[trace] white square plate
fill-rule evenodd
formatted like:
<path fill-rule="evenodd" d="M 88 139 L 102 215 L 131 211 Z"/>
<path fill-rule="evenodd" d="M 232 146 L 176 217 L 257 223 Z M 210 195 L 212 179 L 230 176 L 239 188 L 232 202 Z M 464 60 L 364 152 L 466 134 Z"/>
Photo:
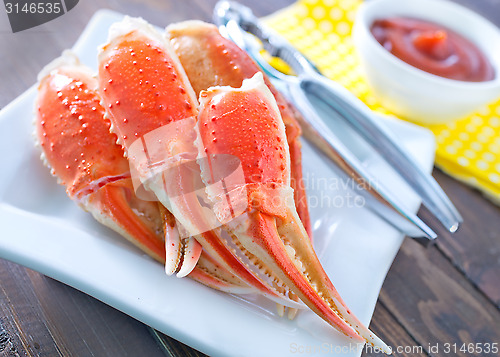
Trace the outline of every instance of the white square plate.
<path fill-rule="evenodd" d="M 294 355 L 302 351 L 311 355 L 332 351 L 343 356 L 359 356 L 362 349 L 341 353 L 340 347 L 349 345 L 349 341 L 312 313 L 303 310 L 293 322 L 277 316 L 274 304 L 251 296 L 244 299 L 215 291 L 189 280 L 166 276 L 162 266 L 148 257 L 110 230 L 100 225 L 68 199 L 63 189 L 43 166 L 33 143 L 32 110 L 37 88 L 33 87 L 0 112 L 0 153 L 3 161 L 0 176 L 0 257 L 26 266 L 78 289 L 171 336 L 205 353 L 215 356 L 279 356 Z M 327 272 L 346 302 L 363 323 L 369 324 L 385 276 L 402 242 L 403 236 L 364 208 L 351 207 L 347 200 L 349 194 L 328 163 L 304 141 L 303 150 L 303 167 L 308 189 L 316 250 Z M 426 130 L 398 120 L 386 119 L 386 123 L 420 164 L 430 171 L 432 166 L 435 146 L 432 134 Z M 96 69 L 97 46 L 106 40 L 108 27 L 124 15 L 101 10 L 92 19 L 73 48 L 83 62 Z M 363 153 L 365 166 L 380 180 L 393 187 L 398 197 L 405 197 L 411 208 L 418 209 L 419 201 L 398 178 L 371 156 L 368 151 Z"/>

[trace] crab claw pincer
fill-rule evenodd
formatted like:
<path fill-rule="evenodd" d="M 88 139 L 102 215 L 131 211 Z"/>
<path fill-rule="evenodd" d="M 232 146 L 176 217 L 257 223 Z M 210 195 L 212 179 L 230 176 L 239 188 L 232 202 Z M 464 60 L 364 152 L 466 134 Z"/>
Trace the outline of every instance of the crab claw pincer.
<path fill-rule="evenodd" d="M 244 172 L 244 191 L 239 187 L 231 188 L 246 195 L 248 207 L 245 213 L 232 220 L 224 226 L 238 248 L 258 266 L 263 266 L 270 270 L 312 310 L 323 319 L 347 336 L 357 341 L 363 341 L 381 348 L 385 353 L 390 353 L 390 348 L 362 324 L 349 310 L 334 287 L 321 265 L 313 249 L 311 242 L 295 208 L 292 190 L 290 186 L 290 156 L 283 122 L 276 102 L 270 90 L 264 83 L 262 73 L 257 73 L 253 78 L 245 80 L 241 88 L 215 87 L 200 93 L 200 113 L 198 117 L 199 143 L 199 150 L 208 156 L 208 164 L 202 167 L 202 178 L 206 182 L 210 197 L 218 196 L 210 193 L 212 158 L 217 159 L 222 154 L 231 155 L 239 159 Z"/>
<path fill-rule="evenodd" d="M 101 49 L 99 75 L 100 91 L 112 124 L 112 131 L 117 134 L 118 143 L 122 145 L 129 160 L 133 160 L 134 156 L 129 149 L 133 142 L 160 127 L 182 119 L 188 118 L 197 114 L 195 94 L 184 86 L 185 79 L 176 69 L 179 65 L 162 44 L 164 40 L 150 25 L 138 20 L 142 31 L 132 31 L 135 21 L 129 19 L 118 25 L 112 27 L 110 34 L 110 42 Z M 201 245 L 193 238 L 180 236 L 177 228 L 170 229 L 164 221 L 167 245 L 166 273 L 171 274 L 178 271 L 178 276 L 185 276 L 194 268 L 201 253 Z M 187 149 L 178 147 L 173 149 L 181 152 Z"/>

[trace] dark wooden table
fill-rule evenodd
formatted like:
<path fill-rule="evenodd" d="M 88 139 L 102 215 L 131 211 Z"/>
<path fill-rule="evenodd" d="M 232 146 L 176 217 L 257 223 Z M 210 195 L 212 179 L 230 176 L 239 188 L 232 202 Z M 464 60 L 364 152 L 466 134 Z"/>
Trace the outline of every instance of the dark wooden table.
<path fill-rule="evenodd" d="M 441 229 L 436 244 L 425 247 L 410 239 L 406 239 L 385 281 L 371 324 L 372 329 L 391 345 L 406 347 L 398 356 L 470 356 L 474 353 L 453 352 L 453 343 L 459 348 L 464 343 L 500 343 L 500 209 L 489 202 L 478 192 L 454 180 L 436 169 L 433 174 L 450 196 L 465 218 L 465 223 L 454 236 Z M 164 356 L 163 352 L 145 325 L 76 290 L 33 271 L 7 261 L 0 260 L 0 356 Z M 74 43 L 92 15 L 98 8 L 108 8 L 135 16 L 141 16 L 158 25 L 193 18 L 209 20 L 215 0 L 81 0 L 77 7 L 62 17 L 36 28 L 15 34 L 11 33 L 3 7 L 0 12 L 0 107 L 3 107 L 33 84 L 40 69 L 48 62 Z M 500 0 L 458 0 L 464 4 L 479 12 L 500 26 Z M 266 15 L 292 2 L 291 0 L 257 0 L 248 2 L 258 15 Z M 165 336 L 172 356 L 198 356 L 202 354 Z M 446 354 L 445 344 L 450 344 L 452 351 Z M 499 354 L 478 353 L 474 355 L 494 356 Z M 436 343 L 440 352 L 435 352 Z"/>

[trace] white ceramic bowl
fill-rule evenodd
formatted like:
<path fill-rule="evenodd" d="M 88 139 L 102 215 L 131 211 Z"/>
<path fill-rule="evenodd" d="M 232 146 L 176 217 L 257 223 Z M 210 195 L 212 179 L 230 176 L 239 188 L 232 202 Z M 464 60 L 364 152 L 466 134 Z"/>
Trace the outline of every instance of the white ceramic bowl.
<path fill-rule="evenodd" d="M 401 117 L 420 123 L 431 124 L 439 124 L 463 117 L 473 112 L 483 105 L 487 104 L 500 97 L 500 29 L 482 17 L 463 7 L 448 1 L 440 0 L 371 0 L 362 4 L 358 11 L 353 30 L 353 40 L 358 51 L 368 81 L 385 107 Z M 375 20 L 395 16 L 412 17 L 440 24 L 467 38 L 478 46 L 489 59 L 495 70 L 495 79 L 484 82 L 467 82 L 448 79 L 427 73 L 408 64 L 393 55 L 379 44 L 369 30 Z"/>

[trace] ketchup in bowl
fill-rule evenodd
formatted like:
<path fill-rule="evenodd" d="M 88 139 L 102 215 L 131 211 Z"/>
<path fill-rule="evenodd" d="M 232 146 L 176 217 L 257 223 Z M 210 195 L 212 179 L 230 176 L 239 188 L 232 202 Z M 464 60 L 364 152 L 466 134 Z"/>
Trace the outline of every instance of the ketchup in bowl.
<path fill-rule="evenodd" d="M 385 19 L 377 20 L 371 25 L 371 31 L 376 40 L 391 53 L 408 64 L 432 74 L 451 79 L 472 82 L 481 82 L 495 79 L 495 72 L 490 62 L 477 46 L 457 33 L 433 23 L 417 19 L 401 17 L 394 17 Z"/>

